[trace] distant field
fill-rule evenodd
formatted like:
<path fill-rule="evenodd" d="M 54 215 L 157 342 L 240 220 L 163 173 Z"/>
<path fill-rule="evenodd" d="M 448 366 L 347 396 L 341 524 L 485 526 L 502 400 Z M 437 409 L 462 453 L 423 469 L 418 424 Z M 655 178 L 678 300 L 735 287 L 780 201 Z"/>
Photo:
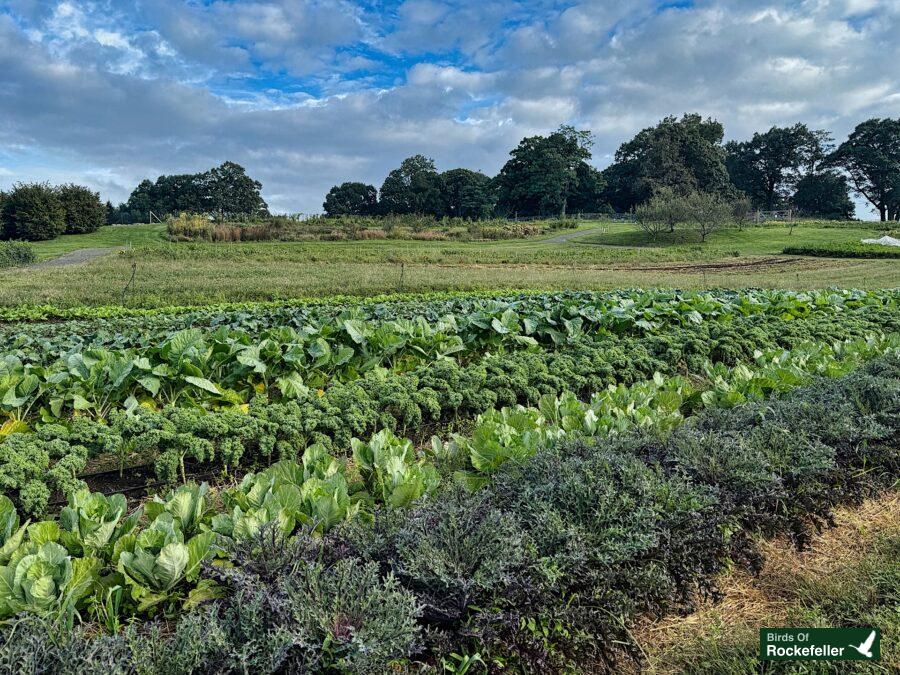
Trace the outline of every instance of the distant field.
<path fill-rule="evenodd" d="M 737 286 L 808 288 L 836 285 L 871 288 L 900 286 L 900 264 L 895 260 L 856 260 L 781 256 L 784 246 L 843 244 L 871 236 L 876 230 L 866 227 L 796 227 L 792 234 L 787 227 L 759 227 L 715 233 L 703 244 L 675 237 L 650 244 L 643 233 L 626 223 L 585 223 L 569 241 L 559 241 L 560 235 L 495 242 L 362 241 L 277 243 L 165 243 L 161 225 L 109 227 L 90 235 L 73 235 L 35 245 L 41 260 L 81 248 L 130 246 L 132 252 L 116 252 L 88 263 L 51 269 L 11 270 L 0 273 L 0 305 L 52 303 L 65 306 L 119 302 L 135 262 L 135 282 L 125 297 L 128 305 L 151 306 L 330 295 L 338 293 L 365 295 L 388 292 L 494 288 L 601 289 L 626 286 L 691 288 Z"/>

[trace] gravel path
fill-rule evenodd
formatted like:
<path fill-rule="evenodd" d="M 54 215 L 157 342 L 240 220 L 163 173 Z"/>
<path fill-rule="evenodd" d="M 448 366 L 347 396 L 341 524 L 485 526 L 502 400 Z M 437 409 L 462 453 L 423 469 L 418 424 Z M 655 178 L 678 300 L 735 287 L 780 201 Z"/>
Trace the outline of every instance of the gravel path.
<path fill-rule="evenodd" d="M 75 250 L 55 258 L 39 262 L 29 266 L 28 269 L 37 269 L 67 266 L 91 261 L 115 251 L 124 250 L 124 247 L 106 247 L 104 248 L 87 248 Z"/>

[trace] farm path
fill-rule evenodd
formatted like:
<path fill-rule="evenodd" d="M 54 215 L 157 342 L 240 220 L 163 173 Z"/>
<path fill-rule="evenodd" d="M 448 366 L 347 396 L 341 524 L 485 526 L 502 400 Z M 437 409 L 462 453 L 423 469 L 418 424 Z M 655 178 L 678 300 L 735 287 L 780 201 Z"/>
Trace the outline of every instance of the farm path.
<path fill-rule="evenodd" d="M 72 265 L 91 261 L 95 259 L 116 251 L 124 250 L 124 247 L 104 247 L 100 248 L 87 248 L 75 250 L 64 254 L 58 257 L 42 261 L 29 266 L 28 269 L 37 269 L 57 267 Z"/>
<path fill-rule="evenodd" d="M 545 240 L 545 243 L 565 243 L 589 235 L 596 234 L 596 228 L 592 228 L 590 229 L 586 229 L 563 233 Z"/>

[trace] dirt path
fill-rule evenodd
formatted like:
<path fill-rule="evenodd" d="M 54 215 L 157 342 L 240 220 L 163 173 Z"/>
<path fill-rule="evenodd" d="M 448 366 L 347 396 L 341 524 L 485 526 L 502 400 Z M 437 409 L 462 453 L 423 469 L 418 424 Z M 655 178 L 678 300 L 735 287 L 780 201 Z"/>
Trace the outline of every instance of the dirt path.
<path fill-rule="evenodd" d="M 124 250 L 124 247 L 107 247 L 105 248 L 87 248 L 75 250 L 57 257 L 30 265 L 27 269 L 39 269 L 66 266 L 88 262 L 113 252 L 117 251 Z"/>

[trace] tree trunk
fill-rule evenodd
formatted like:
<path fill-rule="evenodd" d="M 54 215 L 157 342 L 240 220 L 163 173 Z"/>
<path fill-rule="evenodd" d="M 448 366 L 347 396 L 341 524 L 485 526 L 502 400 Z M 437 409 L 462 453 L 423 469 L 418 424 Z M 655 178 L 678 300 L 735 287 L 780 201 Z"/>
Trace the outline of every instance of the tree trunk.
<path fill-rule="evenodd" d="M 882 203 L 878 205 L 878 208 L 880 216 L 880 220 L 881 222 L 885 222 L 887 218 L 886 217 L 886 205 Z"/>

